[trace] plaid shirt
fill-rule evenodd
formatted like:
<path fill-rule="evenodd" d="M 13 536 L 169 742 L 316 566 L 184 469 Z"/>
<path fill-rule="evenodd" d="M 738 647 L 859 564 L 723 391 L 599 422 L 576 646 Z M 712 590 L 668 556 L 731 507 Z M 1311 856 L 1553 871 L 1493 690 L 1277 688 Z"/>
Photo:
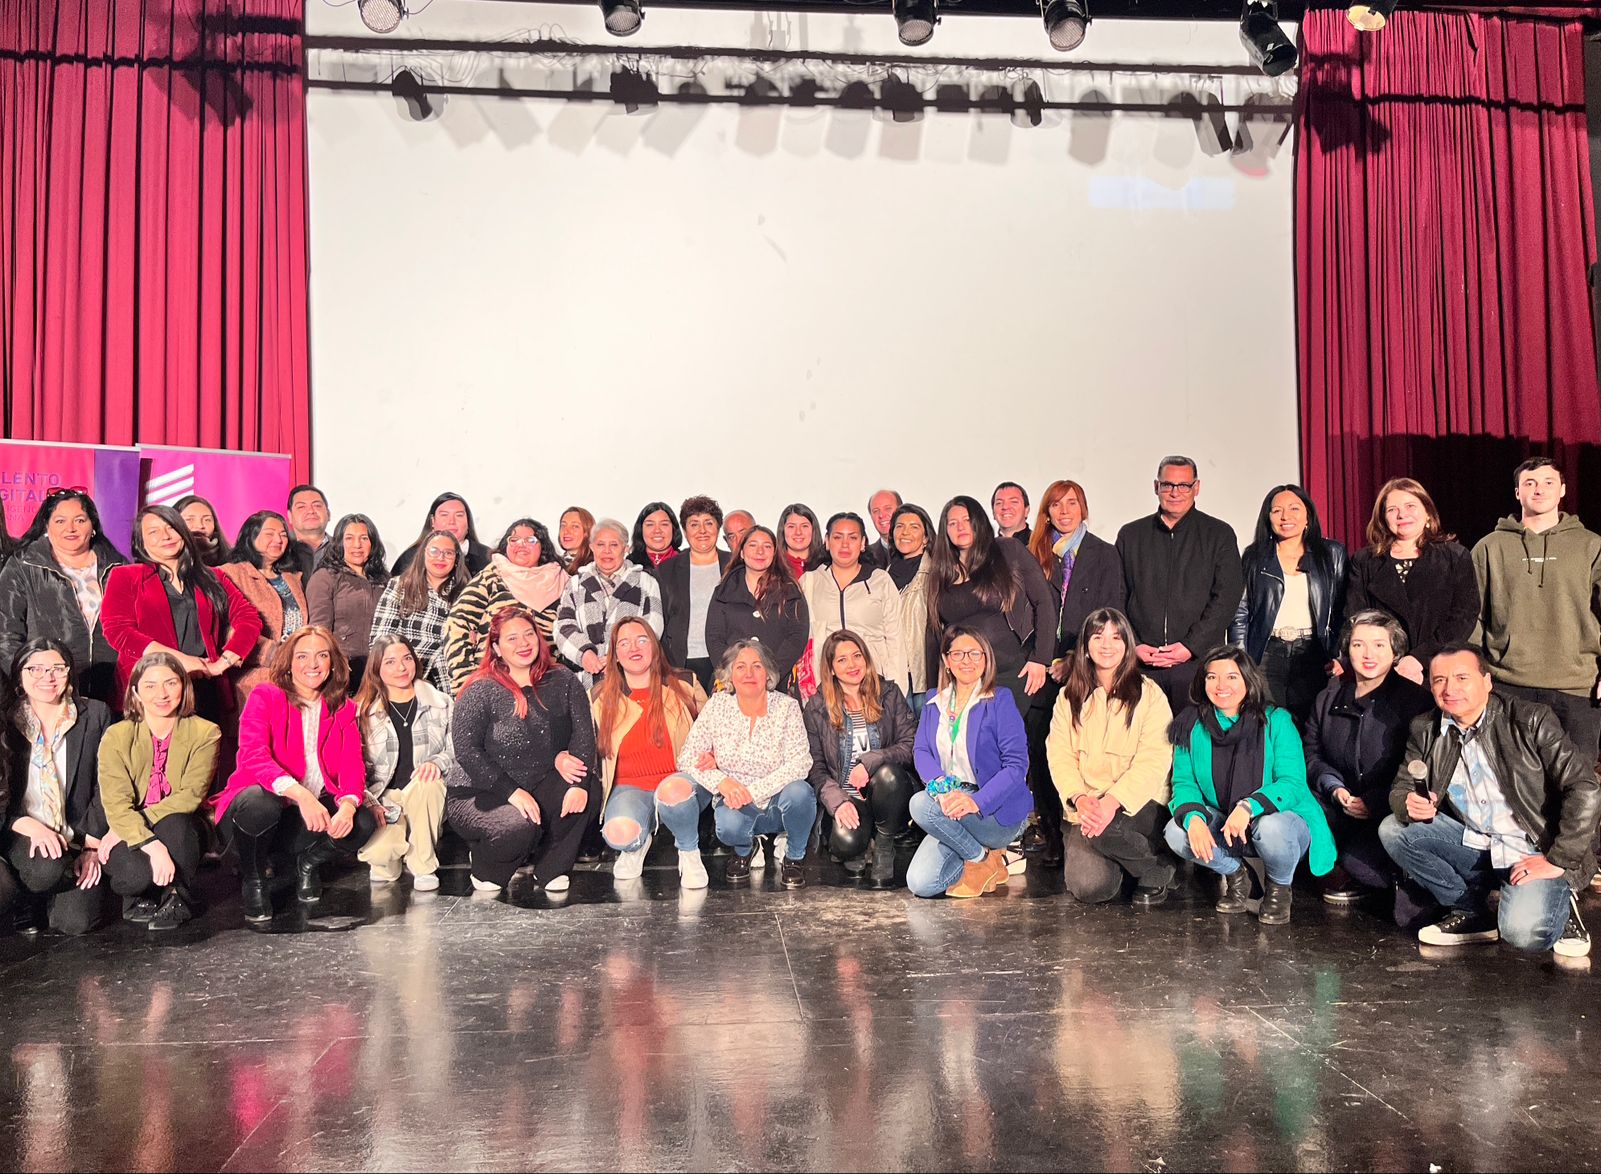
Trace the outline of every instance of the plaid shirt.
<path fill-rule="evenodd" d="M 614 575 L 607 577 L 593 564 L 586 565 L 569 581 L 560 598 L 553 633 L 556 653 L 580 669 L 583 653 L 591 650 L 604 659 L 608 651 L 610 630 L 618 620 L 632 616 L 642 616 L 659 638 L 663 629 L 663 607 L 659 587 L 654 576 L 633 563 L 625 562 Z M 586 690 L 596 679 L 586 672 L 579 672 Z"/>
<path fill-rule="evenodd" d="M 406 615 L 401 608 L 398 579 L 392 579 L 385 587 L 375 608 L 369 642 L 376 642 L 381 636 L 397 635 L 405 638 L 412 646 L 418 665 L 418 674 L 440 689 L 450 691 L 450 678 L 444 650 L 446 624 L 449 614 L 449 604 L 434 590 L 428 589 L 426 605 L 420 610 Z"/>

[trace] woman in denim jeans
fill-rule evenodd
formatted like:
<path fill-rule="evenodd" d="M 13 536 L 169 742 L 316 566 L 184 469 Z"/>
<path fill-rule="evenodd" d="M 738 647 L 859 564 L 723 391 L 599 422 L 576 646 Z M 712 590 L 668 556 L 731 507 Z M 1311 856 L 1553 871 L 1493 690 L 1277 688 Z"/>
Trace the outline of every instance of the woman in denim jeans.
<path fill-rule="evenodd" d="M 919 776 L 930 781 L 927 789 L 911 797 L 911 816 L 928 834 L 908 867 L 907 886 L 916 897 L 976 897 L 1009 880 L 1002 849 L 1018 835 L 1032 809 L 1033 800 L 1027 784 L 1028 750 L 1024 723 L 1009 689 L 996 689 L 994 654 L 983 634 L 955 624 L 945 630 L 940 645 L 941 669 L 940 688 L 923 706 L 913 759 Z"/>
<path fill-rule="evenodd" d="M 676 757 L 706 699 L 698 683 L 689 674 L 677 672 L 670 667 L 654 629 L 640 616 L 629 616 L 613 624 L 603 676 L 591 696 L 604 784 L 608 793 L 601 830 L 607 844 L 621 853 L 613 868 L 614 881 L 638 879 L 658 824 L 667 826 L 678 848 L 681 888 L 704 889 L 709 881 L 699 850 L 699 817 L 712 795 L 676 769 Z"/>

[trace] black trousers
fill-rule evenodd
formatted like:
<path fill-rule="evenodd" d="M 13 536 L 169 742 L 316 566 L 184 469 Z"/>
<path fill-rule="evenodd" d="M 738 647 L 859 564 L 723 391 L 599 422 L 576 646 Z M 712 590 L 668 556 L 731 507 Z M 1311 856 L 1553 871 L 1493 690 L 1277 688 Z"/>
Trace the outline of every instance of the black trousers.
<path fill-rule="evenodd" d="M 687 658 L 683 667 L 694 675 L 708 696 L 712 694 L 715 674 L 715 666 L 710 658 Z"/>
<path fill-rule="evenodd" d="M 1190 661 L 1168 668 L 1157 668 L 1141 665 L 1141 672 L 1159 686 L 1167 697 L 1173 712 L 1177 714 L 1190 704 L 1189 695 L 1192 681 L 1201 667 L 1193 656 Z M 1196 655 L 1204 655 L 1204 649 Z"/>
<path fill-rule="evenodd" d="M 1054 847 L 1060 848 L 1063 841 L 1063 809 L 1060 796 L 1050 776 L 1046 747 L 1047 738 L 1056 700 L 1062 687 L 1048 676 L 1045 685 L 1031 700 L 1033 704 L 1023 712 L 1029 755 L 1028 783 L 1033 797 L 1038 829 Z"/>
<path fill-rule="evenodd" d="M 1152 801 L 1133 814 L 1119 811 L 1099 836 L 1086 837 L 1079 824 L 1069 824 L 1065 840 L 1064 878 L 1068 889 L 1078 900 L 1088 903 L 1102 903 L 1120 895 L 1126 875 L 1149 887 L 1166 886 L 1176 874 L 1175 862 L 1163 847 L 1163 831 L 1170 816 L 1166 806 Z"/>
<path fill-rule="evenodd" d="M 921 787 L 915 776 L 908 768 L 886 764 L 878 768 L 871 776 L 865 797 L 846 800 L 858 811 L 858 826 L 851 829 L 844 829 L 837 820 L 833 821 L 829 839 L 829 850 L 836 860 L 842 861 L 859 857 L 866 852 L 872 839 L 882 837 L 892 839 L 906 831 L 910 823 L 909 804 L 911 795 Z"/>
<path fill-rule="evenodd" d="M 570 872 L 576 862 L 585 833 L 598 819 L 597 804 L 592 794 L 584 811 L 564 817 L 560 814 L 568 784 L 553 770 L 529 791 L 540 809 L 541 823 L 535 824 L 508 803 L 489 793 L 447 799 L 446 820 L 471 845 L 471 871 L 475 877 L 504 887 L 519 868 L 531 864 L 541 885 Z"/>
<path fill-rule="evenodd" d="M 166 847 L 175 867 L 174 885 L 182 891 L 192 890 L 200 866 L 203 838 L 198 815 L 190 813 L 172 813 L 157 821 L 151 828 L 154 838 Z M 121 897 L 141 897 L 156 889 L 149 855 L 120 841 L 109 854 L 105 869 L 112 891 Z"/>
<path fill-rule="evenodd" d="M 29 855 L 29 839 L 7 830 L 5 837 L 5 864 L 0 867 L 0 909 L 9 909 L 18 899 L 46 901 L 49 928 L 73 936 L 89 933 L 103 923 L 107 914 L 107 889 L 104 879 L 86 891 L 76 887 L 76 865 L 80 852 L 68 850 L 58 859 Z"/>
<path fill-rule="evenodd" d="M 354 857 L 377 829 L 376 817 L 365 803 L 356 808 L 352 831 L 342 839 L 335 839 L 324 832 L 312 832 L 306 826 L 297 806 L 257 785 L 241 792 L 230 804 L 219 823 L 219 832 L 237 855 L 243 880 L 258 879 L 269 856 L 276 851 L 297 857 L 313 850 L 326 857 Z M 337 811 L 336 799 L 325 793 L 321 798 L 322 805 L 331 815 Z"/>
<path fill-rule="evenodd" d="M 1316 642 L 1309 637 L 1292 642 L 1270 637 L 1264 649 L 1261 665 L 1273 702 L 1289 712 L 1300 730 L 1304 727 L 1319 694 L 1327 681 L 1325 666 L 1327 661 Z"/>

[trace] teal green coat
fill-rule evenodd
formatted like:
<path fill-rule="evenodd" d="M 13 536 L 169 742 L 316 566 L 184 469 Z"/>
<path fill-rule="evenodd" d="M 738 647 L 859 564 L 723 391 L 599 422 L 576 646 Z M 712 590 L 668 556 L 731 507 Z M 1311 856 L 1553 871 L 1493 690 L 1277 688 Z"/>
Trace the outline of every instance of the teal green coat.
<path fill-rule="evenodd" d="M 1325 875 L 1333 869 L 1337 859 L 1337 849 L 1322 808 L 1308 787 L 1303 743 L 1288 712 L 1270 705 L 1266 712 L 1263 786 L 1246 799 L 1256 816 L 1281 811 L 1299 814 L 1310 830 L 1309 867 L 1313 875 Z M 1181 827 L 1187 827 L 1190 818 L 1221 810 L 1212 774 L 1212 743 L 1203 723 L 1195 722 L 1186 744 L 1175 745 L 1172 797 L 1168 807 Z M 1228 730 L 1235 721 L 1217 712 L 1220 728 Z"/>

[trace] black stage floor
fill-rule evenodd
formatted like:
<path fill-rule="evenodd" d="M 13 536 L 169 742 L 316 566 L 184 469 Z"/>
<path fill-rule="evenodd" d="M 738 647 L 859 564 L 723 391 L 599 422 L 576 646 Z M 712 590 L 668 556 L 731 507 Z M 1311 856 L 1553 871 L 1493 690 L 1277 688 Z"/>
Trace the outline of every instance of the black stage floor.
<path fill-rule="evenodd" d="M 315 924 L 286 911 L 269 935 L 243 928 L 222 869 L 207 878 L 219 900 L 205 917 L 168 938 L 122 923 L 82 940 L 0 938 L 8 1093 L 0 1118 L 0 1167 L 7 1169 L 635 1169 L 642 1170 L 1105 1169 L 1592 1169 L 1601 1164 L 1601 1092 L 1595 1031 L 1600 986 L 1590 973 L 1493 947 L 1430 955 L 1371 911 L 1335 912 L 1300 893 L 1292 926 L 1263 930 L 1252 916 L 1219 917 L 1194 881 L 1180 900 L 1150 913 L 1076 906 L 1042 876 L 1016 877 L 1004 893 L 969 902 L 855 891 L 832 865 L 813 869 L 810 888 L 788 894 L 768 875 L 751 892 L 725 889 L 715 860 L 710 891 L 680 898 L 674 871 L 654 869 L 622 888 L 605 872 L 579 873 L 562 909 L 514 888 L 514 904 L 465 894 L 467 873 L 448 869 L 440 894 L 368 889 L 363 869 L 332 885 Z"/>

